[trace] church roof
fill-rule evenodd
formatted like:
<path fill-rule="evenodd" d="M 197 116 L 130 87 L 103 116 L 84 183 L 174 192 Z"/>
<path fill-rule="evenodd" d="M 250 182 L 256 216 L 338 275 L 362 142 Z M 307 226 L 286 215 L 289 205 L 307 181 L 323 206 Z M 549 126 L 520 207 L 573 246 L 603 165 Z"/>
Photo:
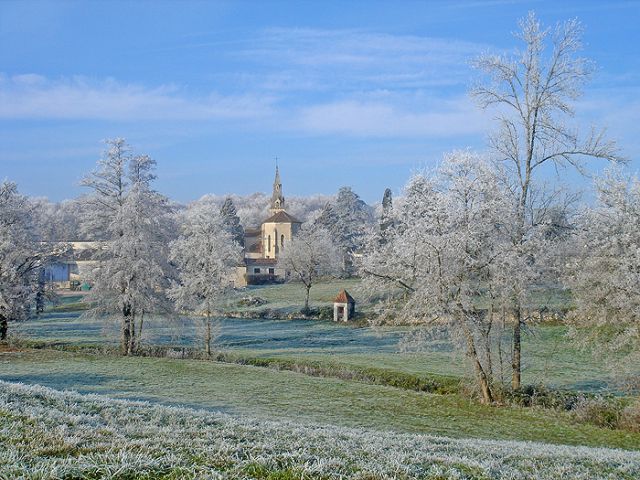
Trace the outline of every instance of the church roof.
<path fill-rule="evenodd" d="M 264 223 L 303 223 L 300 221 L 283 210 L 277 212 L 263 222 Z"/>
<path fill-rule="evenodd" d="M 244 231 L 246 237 L 256 236 L 260 236 L 261 235 L 261 231 L 260 227 L 256 227 L 258 228 L 245 228 Z"/>
<path fill-rule="evenodd" d="M 342 289 L 334 300 L 335 303 L 355 303 L 355 301 L 351 295 L 344 289 Z"/>

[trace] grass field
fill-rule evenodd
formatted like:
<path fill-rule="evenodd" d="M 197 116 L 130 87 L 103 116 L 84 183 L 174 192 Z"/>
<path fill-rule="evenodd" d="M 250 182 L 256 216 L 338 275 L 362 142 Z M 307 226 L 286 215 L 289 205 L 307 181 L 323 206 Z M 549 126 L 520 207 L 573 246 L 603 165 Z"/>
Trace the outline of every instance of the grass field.
<path fill-rule="evenodd" d="M 601 446 L 640 449 L 640 434 L 575 424 L 567 413 L 523 408 L 496 408 L 483 406 L 457 395 L 436 395 L 337 379 L 312 377 L 298 373 L 207 361 L 94 355 L 45 350 L 6 352 L 0 355 L 0 378 L 7 381 L 43 385 L 58 389 L 68 389 L 88 393 L 98 393 L 120 398 L 137 399 L 202 408 L 267 419 L 288 420 L 403 432 L 417 432 L 460 438 L 480 438 L 542 441 L 563 444 Z"/>
<path fill-rule="evenodd" d="M 232 297 L 229 303 L 229 308 L 240 310 L 258 310 L 263 307 L 237 307 L 237 299 L 248 296 L 257 296 L 267 301 L 266 307 L 273 309 L 287 311 L 300 311 L 304 304 L 305 290 L 302 284 L 294 282 L 274 285 L 250 286 L 240 291 Z M 333 300 L 339 292 L 343 288 L 354 294 L 359 291 L 360 279 L 339 279 L 328 281 L 320 281 L 312 286 L 310 293 L 310 307 L 324 307 L 332 305 Z"/>
<path fill-rule="evenodd" d="M 432 394 L 401 386 L 332 374 L 334 367 L 366 372 L 377 369 L 395 376 L 409 375 L 422 380 L 451 379 L 457 385 L 466 372 L 464 361 L 445 339 L 427 341 L 420 352 L 404 353 L 398 345 L 411 331 L 406 327 L 371 327 L 314 320 L 223 318 L 215 349 L 228 357 L 227 362 L 174 358 L 182 347 L 199 348 L 199 318 L 146 318 L 143 344 L 170 346 L 178 350 L 167 357 L 128 357 L 86 350 L 103 345 L 118 346 L 117 324 L 82 317 L 82 298 L 70 296 L 43 316 L 11 327 L 20 347 L 0 350 L 0 380 L 91 394 L 198 410 L 163 411 L 164 407 L 114 402 L 45 391 L 28 400 L 30 388 L 0 384 L 0 397 L 23 400 L 0 408 L 0 441 L 15 446 L 0 454 L 0 479 L 11 461 L 18 459 L 16 472 L 46 471 L 54 466 L 59 477 L 24 473 L 26 478 L 64 478 L 97 478 L 95 472 L 128 471 L 122 465 L 128 460 L 150 474 L 146 476 L 117 474 L 109 478 L 264 478 L 405 477 L 447 478 L 637 478 L 638 454 L 500 442 L 529 441 L 551 444 L 640 450 L 640 434 L 575 422 L 571 412 L 535 408 L 483 406 L 450 389 L 448 394 Z M 565 326 L 548 324 L 524 332 L 524 382 L 590 392 L 617 392 L 609 370 L 597 359 L 567 343 Z M 246 293 L 268 300 L 265 307 L 294 312 L 296 308 L 299 285 L 255 287 Z M 340 286 L 357 292 L 357 281 L 321 285 L 311 294 L 317 307 L 328 303 Z M 206 416 L 208 424 L 223 425 L 223 444 L 236 454 L 218 456 L 211 448 L 221 448 L 210 432 L 199 431 L 197 422 Z M 286 362 L 328 367 L 329 373 L 318 376 L 277 369 Z M 279 443 L 273 451 L 260 447 L 246 455 L 248 441 L 262 442 L 276 431 Z M 170 430 L 197 438 L 197 448 L 174 447 Z M 42 445 L 16 442 L 15 437 L 33 428 L 43 435 Z M 86 429 L 90 423 L 114 435 L 92 437 L 84 429 L 76 443 L 76 427 Z M 233 358 L 263 360 L 271 369 L 229 362 Z M 140 410 L 134 416 L 139 430 L 117 422 L 128 414 Z M 307 435 L 299 440 L 308 450 L 287 442 L 291 435 Z M 52 453 L 43 445 L 52 443 L 61 449 Z M 164 447 L 172 449 L 172 455 L 159 456 Z M 134 445 L 133 451 L 124 450 L 121 444 Z M 152 437 L 163 437 L 159 445 L 151 441 Z M 44 418 L 50 414 L 60 423 Z M 438 437 L 410 437 L 414 434 Z M 330 438 L 339 439 L 327 447 Z"/>
<path fill-rule="evenodd" d="M 216 342 L 216 349 L 261 357 L 274 357 L 298 360 L 328 361 L 365 368 L 373 366 L 414 374 L 431 374 L 449 376 L 459 376 L 465 374 L 464 358 L 458 355 L 447 342 L 439 341 L 426 342 L 419 353 L 399 353 L 398 342 L 411 331 L 402 327 L 382 327 L 374 328 L 340 324 L 324 321 L 304 320 L 238 319 L 221 319 L 221 336 Z M 529 384 L 545 383 L 550 386 L 592 392 L 617 390 L 611 372 L 601 360 L 572 346 L 565 337 L 566 327 L 558 325 L 544 325 L 525 331 L 523 341 L 523 381 Z M 55 311 L 22 324 L 12 325 L 14 333 L 26 339 L 70 345 L 115 345 L 118 340 L 117 324 L 80 317 L 81 312 L 59 312 Z M 145 321 L 144 342 L 149 345 L 170 345 L 199 347 L 198 319 L 176 317 L 172 318 L 150 318 Z"/>
<path fill-rule="evenodd" d="M 552 446 L 534 443 L 464 440 L 453 440 L 441 437 L 385 433 L 363 429 L 301 425 L 291 422 L 267 422 L 249 417 L 240 419 L 223 414 L 121 401 L 0 382 L 0 435 L 4 448 L 0 450 L 0 469 L 3 478 L 46 479 L 72 478 L 77 479 L 111 478 L 124 479 L 165 479 L 246 478 L 288 480 L 310 478 L 350 478 L 497 479 L 636 479 L 640 474 L 640 453 L 616 450 Z"/>

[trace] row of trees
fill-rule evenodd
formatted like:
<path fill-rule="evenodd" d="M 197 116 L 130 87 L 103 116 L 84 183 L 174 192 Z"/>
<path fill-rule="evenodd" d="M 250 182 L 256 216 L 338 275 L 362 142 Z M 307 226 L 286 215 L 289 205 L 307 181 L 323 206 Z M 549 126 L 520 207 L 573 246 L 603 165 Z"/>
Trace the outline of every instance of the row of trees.
<path fill-rule="evenodd" d="M 206 353 L 211 354 L 212 318 L 232 286 L 237 268 L 242 265 L 243 229 L 233 201 L 228 197 L 221 205 L 213 198 L 202 199 L 176 214 L 169 201 L 152 188 L 154 161 L 145 155 L 133 155 L 123 139 L 108 140 L 108 148 L 96 169 L 82 183 L 93 191 L 88 197 L 81 226 L 88 237 L 104 239 L 90 280 L 93 286 L 88 299 L 92 304 L 91 315 L 119 318 L 122 353 L 135 354 L 140 339 L 145 315 L 151 313 L 168 313 L 174 308 L 202 316 L 204 323 L 204 341 Z M 306 287 L 305 310 L 309 309 L 309 291 L 319 276 L 337 274 L 341 264 L 360 245 L 355 239 L 364 237 L 364 222 L 371 218 L 369 208 L 349 188 L 340 191 L 335 202 L 327 203 L 317 221 L 309 223 L 286 248 L 278 265 Z M 353 210 L 359 221 L 350 222 L 345 216 Z M 336 246 L 333 235 L 343 241 Z"/>
<path fill-rule="evenodd" d="M 133 155 L 130 148 L 122 138 L 107 141 L 108 147 L 96 170 L 83 180 L 83 185 L 91 190 L 82 226 L 88 237 L 103 239 L 90 279 L 92 287 L 88 300 L 92 304 L 90 315 L 120 319 L 121 350 L 125 355 L 135 353 L 139 345 L 145 314 L 167 314 L 176 308 L 181 311 L 193 312 L 203 317 L 205 326 L 205 349 L 210 355 L 212 337 L 211 318 L 220 299 L 229 289 L 234 270 L 241 262 L 243 232 L 232 200 L 225 201 L 221 208 L 214 202 L 208 201 L 197 202 L 177 215 L 168 199 L 152 189 L 155 161 L 145 155 Z"/>
<path fill-rule="evenodd" d="M 87 314 L 102 318 L 117 318 L 120 324 L 121 349 L 124 354 L 134 354 L 138 348 L 146 314 L 166 314 L 177 310 L 195 313 L 204 317 L 205 349 L 210 352 L 213 313 L 221 300 L 228 292 L 242 260 L 244 233 L 239 214 L 232 198 L 204 197 L 185 208 L 175 204 L 153 189 L 155 161 L 146 155 L 135 155 L 124 139 L 106 140 L 107 147 L 95 170 L 81 181 L 90 193 L 82 197 L 82 205 L 72 201 L 56 207 L 42 199 L 30 199 L 19 194 L 14 183 L 3 183 L 0 207 L 2 246 L 0 253 L 0 331 L 5 339 L 9 321 L 27 318 L 34 304 L 44 305 L 43 269 L 55 259 L 69 250 L 59 240 L 66 230 L 75 231 L 76 238 L 91 239 L 98 244 L 94 258 L 95 262 L 87 279 L 93 285 L 88 300 L 92 307 Z M 350 188 L 344 188 L 334 201 L 327 201 L 283 255 L 279 265 L 306 286 L 305 309 L 308 309 L 309 290 L 319 275 L 337 274 L 361 243 L 365 229 L 362 223 L 371 219 L 370 209 Z M 57 220 L 64 220 L 62 230 L 56 226 Z M 333 235 L 342 240 L 338 246 L 333 242 Z M 358 218 L 357 223 L 346 218 L 351 214 Z M 314 197 L 307 205 L 316 205 L 318 199 Z M 346 221 L 345 229 L 338 226 Z"/>

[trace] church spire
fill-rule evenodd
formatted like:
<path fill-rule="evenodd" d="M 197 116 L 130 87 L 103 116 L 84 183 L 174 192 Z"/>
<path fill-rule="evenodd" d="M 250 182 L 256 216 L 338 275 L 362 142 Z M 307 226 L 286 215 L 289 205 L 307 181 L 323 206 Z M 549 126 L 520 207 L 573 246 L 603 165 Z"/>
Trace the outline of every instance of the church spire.
<path fill-rule="evenodd" d="M 282 185 L 280 177 L 279 169 L 276 160 L 276 166 L 275 177 L 273 185 L 273 191 L 271 201 L 271 207 L 270 209 L 272 213 L 276 213 L 280 211 L 284 210 L 285 204 L 285 199 L 283 195 L 282 189 Z"/>

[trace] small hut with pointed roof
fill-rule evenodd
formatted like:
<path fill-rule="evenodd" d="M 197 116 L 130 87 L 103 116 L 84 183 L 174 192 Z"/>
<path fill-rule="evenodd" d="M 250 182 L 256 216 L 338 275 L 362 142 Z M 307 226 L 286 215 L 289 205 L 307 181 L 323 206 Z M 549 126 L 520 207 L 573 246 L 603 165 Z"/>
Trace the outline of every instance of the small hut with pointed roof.
<path fill-rule="evenodd" d="M 346 322 L 354 317 L 355 313 L 355 301 L 351 295 L 344 289 L 342 289 L 334 300 L 334 321 L 342 321 Z"/>

